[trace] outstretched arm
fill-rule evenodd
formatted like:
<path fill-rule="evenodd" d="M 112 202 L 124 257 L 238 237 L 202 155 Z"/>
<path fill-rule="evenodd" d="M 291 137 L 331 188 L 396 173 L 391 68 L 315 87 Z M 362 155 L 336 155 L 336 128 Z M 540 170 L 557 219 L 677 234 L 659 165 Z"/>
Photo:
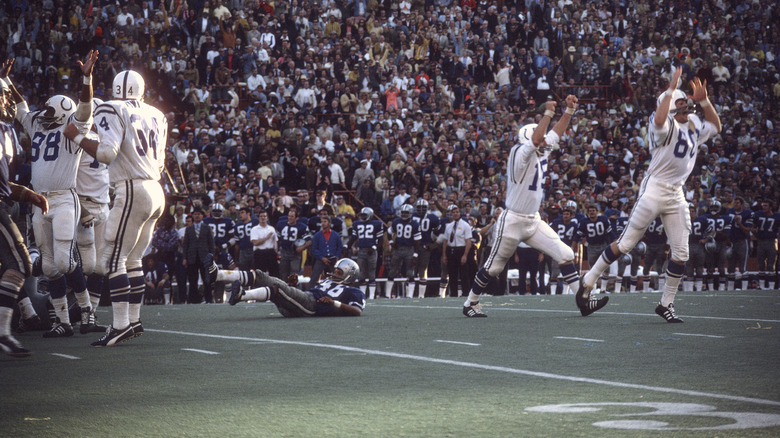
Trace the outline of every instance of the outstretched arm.
<path fill-rule="evenodd" d="M 682 67 L 677 67 L 673 74 L 668 88 L 657 110 L 656 110 L 653 122 L 658 127 L 662 127 L 666 123 L 669 113 L 670 108 L 673 103 L 671 102 L 673 93 L 677 88 L 682 72 Z"/>
<path fill-rule="evenodd" d="M 703 83 L 697 76 L 690 83 L 693 93 L 692 98 L 702 107 L 705 116 L 705 120 L 713 124 L 716 128 L 717 132 L 721 132 L 722 127 L 720 119 L 712 104 L 710 102 L 708 98 L 706 86 L 706 79 Z"/>
<path fill-rule="evenodd" d="M 83 122 L 88 121 L 91 116 L 93 111 L 92 104 L 93 91 L 92 82 L 92 72 L 98 57 L 98 50 L 91 50 L 87 55 L 84 63 L 77 61 L 78 66 L 81 68 L 83 75 L 83 86 L 81 87 L 79 101 L 75 115 L 76 119 Z"/>
<path fill-rule="evenodd" d="M 565 102 L 566 102 L 567 108 L 559 120 L 556 124 L 553 129 L 558 135 L 560 138 L 564 134 L 571 120 L 571 118 L 576 110 L 578 101 L 577 97 L 573 95 L 568 95 Z"/>
<path fill-rule="evenodd" d="M 555 113 L 556 102 L 552 101 L 547 101 L 545 104 L 545 111 L 543 116 L 541 120 L 535 129 L 532 135 L 532 142 L 534 146 L 538 148 L 540 146 L 544 143 L 544 137 L 546 133 L 552 118 Z"/>

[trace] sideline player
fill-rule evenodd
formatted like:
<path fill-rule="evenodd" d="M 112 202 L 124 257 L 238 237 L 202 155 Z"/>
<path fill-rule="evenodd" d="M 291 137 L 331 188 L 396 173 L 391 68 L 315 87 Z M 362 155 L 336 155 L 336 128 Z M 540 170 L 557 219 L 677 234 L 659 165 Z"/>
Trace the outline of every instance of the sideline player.
<path fill-rule="evenodd" d="M 26 357 L 32 353 L 23 347 L 11 334 L 11 319 L 16 300 L 25 281 L 31 274 L 31 260 L 20 231 L 11 218 L 9 213 L 10 203 L 0 201 L 0 351 L 14 357 Z M 0 67 L 0 151 L 0 199 L 6 199 L 29 203 L 36 206 L 44 214 L 48 212 L 48 204 L 45 197 L 25 187 L 10 182 L 16 151 L 21 149 L 13 127 L 14 115 L 14 108 L 11 97 L 11 86 L 6 82 L 13 60 L 6 60 Z"/>
<path fill-rule="evenodd" d="M 550 256 L 559 264 L 564 281 L 574 290 L 579 289 L 579 276 L 574 263 L 575 258 L 572 248 L 564 243 L 550 226 L 542 220 L 538 212 L 544 195 L 541 184 L 544 180 L 550 150 L 558 147 L 560 137 L 565 131 L 577 107 L 577 98 L 570 94 L 566 99 L 567 108 L 552 130 L 548 134 L 547 129 L 554 114 L 556 103 L 549 100 L 545 105 L 545 112 L 538 125 L 530 124 L 520 129 L 520 143 L 511 149 L 507 170 L 507 185 L 506 208 L 501 214 L 495 226 L 495 243 L 490 254 L 482 267 L 476 274 L 472 288 L 462 310 L 467 317 L 486 317 L 479 304 L 479 299 L 491 277 L 498 276 L 509 259 L 514 254 L 519 242 L 524 242 Z M 608 297 L 580 300 L 578 294 L 577 305 L 584 317 L 607 305 Z"/>
<path fill-rule="evenodd" d="M 374 299 L 376 291 L 376 270 L 378 258 L 378 254 L 377 250 L 384 240 L 385 230 L 385 226 L 383 222 L 375 218 L 373 209 L 369 207 L 363 207 L 358 215 L 358 220 L 354 221 L 350 231 L 350 239 L 347 246 L 351 248 L 356 244 L 356 261 L 360 269 L 360 275 L 359 282 L 363 285 L 364 294 L 367 294 L 370 299 Z"/>
<path fill-rule="evenodd" d="M 659 96 L 657 110 L 650 117 L 649 135 L 651 158 L 650 164 L 628 223 L 622 235 L 605 250 L 595 265 L 584 277 L 577 296 L 588 297 L 598 276 L 615 260 L 632 249 L 641 238 L 652 221 L 660 215 L 668 236 L 671 249 L 661 301 L 655 309 L 656 313 L 670 323 L 684 322 L 675 313 L 673 302 L 688 259 L 688 238 L 691 229 L 690 214 L 683 190 L 683 185 L 693 169 L 699 148 L 721 130 L 720 119 L 707 97 L 706 80 L 703 84 L 697 77 L 690 82 L 693 93 L 692 98 L 702 107 L 705 117 L 704 122 L 691 113 L 687 95 L 677 88 L 683 68 L 677 66 L 667 90 Z"/>
<path fill-rule="evenodd" d="M 165 201 L 162 187 L 159 182 L 165 159 L 164 148 L 167 143 L 168 121 L 161 111 L 142 102 L 145 86 L 143 77 L 135 71 L 126 70 L 117 74 L 112 85 L 112 100 L 106 102 L 95 110 L 95 121 L 100 138 L 99 142 L 86 138 L 71 124 L 65 129 L 65 135 L 101 162 L 109 165 L 110 182 L 115 188 L 116 197 L 108 219 L 105 235 L 106 244 L 98 266 L 99 272 L 108 276 L 113 312 L 113 321 L 102 338 L 91 344 L 96 347 L 111 346 L 142 334 L 143 330 L 140 319 L 140 311 L 145 287 L 141 259 L 151 240 L 156 221 L 162 214 Z"/>
<path fill-rule="evenodd" d="M 283 317 L 325 316 L 361 316 L 366 303 L 365 294 L 352 284 L 360 278 L 360 270 L 356 262 L 347 258 L 342 258 L 335 263 L 332 273 L 307 291 L 300 290 L 258 269 L 247 271 L 221 271 L 213 263 L 209 269 L 212 282 L 229 281 L 240 281 L 242 286 L 255 286 L 255 288 L 245 291 L 241 290 L 230 299 L 230 304 L 234 305 L 241 301 L 251 300 L 273 302 Z"/>
<path fill-rule="evenodd" d="M 31 112 L 22 96 L 16 94 L 17 104 L 16 118 L 31 138 L 30 158 L 32 186 L 46 197 L 51 207 L 49 213 L 44 214 L 38 209 L 33 209 L 33 227 L 36 245 L 40 251 L 43 275 L 48 279 L 50 295 L 58 321 L 43 337 L 50 338 L 68 337 L 73 335 L 67 300 L 67 285 L 72 288 L 82 312 L 82 334 L 90 331 L 88 324 L 93 312 L 85 278 L 75 256 L 75 241 L 81 210 L 76 190 L 77 175 L 82 153 L 81 148 L 64 135 L 67 125 L 71 125 L 78 134 L 84 136 L 89 132 L 93 121 L 92 71 L 99 53 L 93 50 L 86 57 L 84 63 L 76 61 L 84 76 L 77 106 L 68 96 L 54 95 L 46 101 L 44 109 Z"/>

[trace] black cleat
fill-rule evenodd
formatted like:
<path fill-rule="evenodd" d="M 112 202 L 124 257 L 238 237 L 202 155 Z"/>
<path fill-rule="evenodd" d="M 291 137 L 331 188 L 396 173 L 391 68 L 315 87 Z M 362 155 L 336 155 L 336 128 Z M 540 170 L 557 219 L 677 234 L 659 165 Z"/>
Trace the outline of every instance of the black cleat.
<path fill-rule="evenodd" d="M 587 287 L 582 282 L 575 296 L 577 306 L 583 316 L 587 316 L 597 311 L 602 308 L 608 303 L 609 297 L 605 296 L 598 299 L 592 297 L 590 293 L 593 288 L 591 287 Z"/>
<path fill-rule="evenodd" d="M 81 334 L 94 333 L 98 332 L 102 333 L 106 331 L 107 327 L 98 325 L 94 310 L 90 308 L 81 308 L 81 322 L 79 330 Z"/>
<path fill-rule="evenodd" d="M 210 253 L 205 256 L 204 265 L 207 266 L 209 280 L 212 285 L 216 283 L 219 269 L 215 262 L 213 254 Z"/>
<path fill-rule="evenodd" d="M 13 336 L 9 335 L 0 336 L 0 350 L 4 353 L 13 357 L 27 357 L 31 355 L 31 352 L 23 347 L 21 345 Z"/>
<path fill-rule="evenodd" d="M 33 331 L 46 330 L 43 324 L 38 315 L 33 315 L 32 317 L 24 319 L 25 318 L 20 318 L 18 326 L 15 330 L 19 333 Z"/>
<path fill-rule="evenodd" d="M 129 325 L 133 328 L 133 333 L 132 338 L 140 337 L 144 333 L 144 329 L 143 328 L 140 320 Z"/>
<path fill-rule="evenodd" d="M 462 311 L 464 315 L 470 318 L 484 318 L 488 316 L 482 312 L 480 302 L 473 302 L 468 306 L 464 306 Z"/>
<path fill-rule="evenodd" d="M 113 326 L 109 326 L 107 330 L 105 335 L 95 342 L 91 343 L 92 346 L 97 347 L 101 347 L 112 346 L 130 339 L 134 336 L 132 325 L 128 325 L 126 328 L 119 330 L 113 328 Z"/>
<path fill-rule="evenodd" d="M 228 302 L 231 306 L 235 305 L 240 302 L 245 294 L 244 290 L 241 286 L 240 281 L 235 280 L 232 285 L 231 295 Z"/>
<path fill-rule="evenodd" d="M 675 312 L 674 307 L 671 302 L 668 307 L 664 307 L 663 305 L 659 303 L 655 310 L 656 313 L 670 323 L 683 323 L 684 321 L 678 317 Z"/>
<path fill-rule="evenodd" d="M 74 333 L 70 324 L 58 323 L 53 326 L 51 330 L 44 332 L 43 337 L 46 338 L 55 338 L 68 337 L 73 336 Z"/>

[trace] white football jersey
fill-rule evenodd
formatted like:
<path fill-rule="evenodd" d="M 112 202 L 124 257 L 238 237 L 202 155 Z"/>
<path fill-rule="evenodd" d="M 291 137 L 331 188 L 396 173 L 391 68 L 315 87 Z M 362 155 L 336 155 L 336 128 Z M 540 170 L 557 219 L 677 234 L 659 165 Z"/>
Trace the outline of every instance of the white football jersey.
<path fill-rule="evenodd" d="M 116 156 L 109 164 L 109 177 L 111 183 L 127 180 L 159 180 L 164 164 L 165 156 L 164 152 L 167 141 L 167 120 L 163 113 L 150 105 L 134 100 L 112 100 L 99 105 L 95 112 L 95 123 L 100 139 L 97 156 Z"/>
<path fill-rule="evenodd" d="M 708 121 L 703 121 L 693 114 L 689 114 L 689 122 L 681 125 L 670 115 L 664 125 L 659 128 L 653 123 L 655 112 L 650 116 L 649 131 L 649 150 L 651 154 L 651 159 L 647 174 L 671 185 L 680 185 L 684 183 L 692 171 L 696 161 L 696 156 L 700 146 L 717 134 L 716 126 Z"/>
<path fill-rule="evenodd" d="M 76 191 L 79 196 L 83 196 L 91 198 L 94 202 L 107 204 L 110 201 L 109 196 L 109 180 L 108 167 L 105 163 L 100 163 L 97 159 L 86 153 L 83 153 L 79 164 L 76 186 Z M 98 135 L 91 131 L 86 137 L 92 140 L 99 141 Z"/>
<path fill-rule="evenodd" d="M 73 189 L 76 185 L 77 172 L 82 153 L 82 149 L 63 135 L 66 123 L 50 130 L 45 129 L 40 123 L 39 116 L 43 114 L 43 110 L 25 113 L 20 122 L 32 140 L 29 155 L 31 162 L 31 182 L 34 189 L 39 192 L 46 192 Z M 68 123 L 74 123 L 82 134 L 88 133 L 92 125 L 93 119 L 91 118 L 84 122 L 77 120 L 74 113 L 68 118 Z"/>
<path fill-rule="evenodd" d="M 537 213 L 544 197 L 544 188 L 545 176 L 548 165 L 549 148 L 545 148 L 542 156 L 537 155 L 537 149 L 530 142 L 516 145 L 511 149 L 507 166 L 507 185 L 506 206 L 508 210 L 520 214 L 532 215 Z M 557 133 L 551 130 L 546 135 L 544 140 L 547 145 L 557 144 L 560 138 Z"/>

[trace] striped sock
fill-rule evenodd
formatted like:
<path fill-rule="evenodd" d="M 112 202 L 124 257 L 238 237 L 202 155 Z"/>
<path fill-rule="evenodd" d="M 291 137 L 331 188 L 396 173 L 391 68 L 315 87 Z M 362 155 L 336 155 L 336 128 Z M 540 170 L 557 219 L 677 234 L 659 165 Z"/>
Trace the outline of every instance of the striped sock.
<path fill-rule="evenodd" d="M 679 264 L 670 260 L 669 261 L 666 273 L 666 277 L 661 303 L 664 307 L 668 307 L 673 302 L 684 273 L 685 264 Z"/>

